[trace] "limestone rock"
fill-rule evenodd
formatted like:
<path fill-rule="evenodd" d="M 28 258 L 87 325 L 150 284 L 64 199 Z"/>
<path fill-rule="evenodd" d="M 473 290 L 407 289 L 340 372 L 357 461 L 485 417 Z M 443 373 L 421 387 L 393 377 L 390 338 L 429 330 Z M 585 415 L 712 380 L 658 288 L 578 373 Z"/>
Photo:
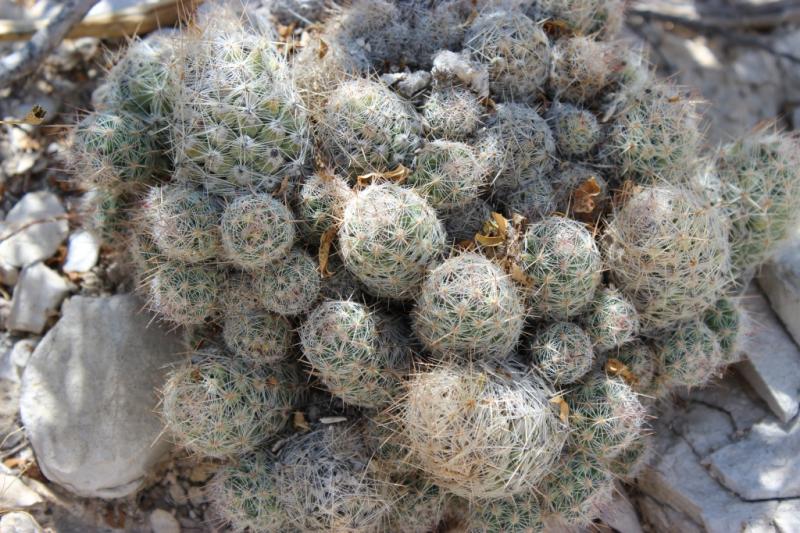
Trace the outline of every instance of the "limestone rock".
<path fill-rule="evenodd" d="M 149 523 L 153 533 L 180 533 L 181 530 L 180 525 L 176 518 L 168 512 L 162 509 L 156 509 L 150 514 Z"/>
<path fill-rule="evenodd" d="M 14 290 L 11 309 L 7 324 L 8 330 L 42 333 L 49 319 L 57 310 L 62 301 L 70 291 L 72 285 L 56 272 L 40 262 L 23 268 L 19 281 Z"/>
<path fill-rule="evenodd" d="M 800 242 L 793 240 L 792 245 L 784 247 L 778 254 L 761 267 L 758 283 L 766 295 L 772 307 L 796 342 L 800 344 Z"/>
<path fill-rule="evenodd" d="M 735 367 L 743 375 L 781 421 L 787 422 L 797 414 L 800 403 L 800 350 L 775 315 L 761 292 L 751 287 L 742 300 L 747 313 L 749 326 L 743 337 L 742 349 L 746 356 L 745 360 Z"/>
<path fill-rule="evenodd" d="M 58 197 L 51 192 L 41 191 L 26 194 L 9 212 L 0 235 L 10 237 L 0 243 L 0 260 L 13 267 L 23 267 L 50 257 L 55 253 L 68 234 L 68 223 L 65 217 L 65 211 Z"/>
<path fill-rule="evenodd" d="M 0 508 L 5 510 L 12 509 L 28 508 L 41 503 L 44 501 L 41 496 L 30 488 L 18 477 L 10 474 L 0 473 Z"/>
<path fill-rule="evenodd" d="M 783 427 L 778 421 L 773 419 L 754 425 L 745 439 L 719 449 L 704 460 L 705 464 L 709 465 L 712 473 L 722 484 L 745 500 L 787 499 L 800 497 L 800 422 L 799 418 L 789 428 Z"/>
<path fill-rule="evenodd" d="M 163 385 L 168 365 L 178 361 L 182 350 L 180 334 L 163 331 L 151 315 L 142 311 L 143 303 L 133 296 L 118 295 L 100 298 L 74 297 L 64 304 L 62 317 L 37 346 L 23 374 L 20 405 L 22 419 L 42 472 L 51 480 L 82 496 L 113 498 L 124 496 L 135 491 L 148 471 L 168 449 L 168 443 L 160 437 L 163 426 L 155 413 L 158 389 Z"/>
<path fill-rule="evenodd" d="M 93 268 L 97 263 L 99 257 L 100 243 L 98 239 L 88 231 L 80 230 L 69 236 L 67 256 L 62 269 L 65 273 L 82 273 L 87 272 Z"/>
<path fill-rule="evenodd" d="M 28 513 L 16 511 L 3 515 L 0 519 L 0 533 L 43 533 L 42 529 L 33 517 Z"/>

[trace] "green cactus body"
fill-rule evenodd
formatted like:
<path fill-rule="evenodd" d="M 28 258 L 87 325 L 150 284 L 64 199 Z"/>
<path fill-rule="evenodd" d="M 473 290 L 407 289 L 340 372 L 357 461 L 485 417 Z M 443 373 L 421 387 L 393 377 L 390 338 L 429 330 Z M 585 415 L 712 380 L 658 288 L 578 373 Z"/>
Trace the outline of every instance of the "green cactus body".
<path fill-rule="evenodd" d="M 417 336 L 434 355 L 441 358 L 457 358 L 478 359 L 505 358 L 514 350 L 521 334 L 525 316 L 520 297 L 511 279 L 498 267 L 489 260 L 475 253 L 465 253 L 450 258 L 431 271 L 420 292 L 414 313 L 414 329 Z"/>
<path fill-rule="evenodd" d="M 276 471 L 279 500 L 293 526 L 304 532 L 354 531 L 378 531 L 382 523 L 390 516 L 391 504 L 396 496 L 393 486 L 378 477 L 373 476 L 368 469 L 369 453 L 358 432 L 352 427 L 329 426 L 293 436 L 282 449 Z"/>
<path fill-rule="evenodd" d="M 505 195 L 504 202 L 506 213 L 510 218 L 515 214 L 522 215 L 530 222 L 535 222 L 551 215 L 557 210 L 555 194 L 549 176 L 541 175 L 538 171 L 529 169 L 520 175 L 520 185 Z"/>
<path fill-rule="evenodd" d="M 466 533 L 541 533 L 545 528 L 539 501 L 535 493 L 531 492 L 510 498 L 498 499 L 475 503 L 470 511 Z"/>
<path fill-rule="evenodd" d="M 536 175 L 543 176 L 552 170 L 555 162 L 555 141 L 551 130 L 546 121 L 531 107 L 521 104 L 506 103 L 498 106 L 496 121 L 487 133 L 487 137 L 481 146 L 484 152 L 493 154 L 493 158 L 484 164 L 496 174 L 492 184 L 495 194 L 501 198 L 521 185 L 526 180 Z"/>
<path fill-rule="evenodd" d="M 635 392 L 642 394 L 649 394 L 652 390 L 652 385 L 654 380 L 656 368 L 656 355 L 653 349 L 647 344 L 639 340 L 634 341 L 620 346 L 607 352 L 608 357 L 615 359 L 623 364 L 626 370 L 621 373 L 622 377 Z"/>
<path fill-rule="evenodd" d="M 638 314 L 634 306 L 617 290 L 613 288 L 605 288 L 595 294 L 595 298 L 582 322 L 596 350 L 601 353 L 611 350 L 635 339 L 639 330 L 639 323 Z"/>
<path fill-rule="evenodd" d="M 433 91 L 424 104 L 422 112 L 432 137 L 456 141 L 464 141 L 476 131 L 480 124 L 482 109 L 477 96 L 465 89 L 454 87 L 447 87 Z"/>
<path fill-rule="evenodd" d="M 219 227 L 220 223 L 220 210 L 215 200 L 203 191 L 181 185 L 167 184 L 151 188 L 142 206 L 143 226 L 149 231 L 153 241 L 167 258 L 191 263 L 205 261 L 216 257 L 221 247 Z"/>
<path fill-rule="evenodd" d="M 470 50 L 476 60 L 487 65 L 492 93 L 503 100 L 529 102 L 537 100 L 547 82 L 551 53 L 549 40 L 543 29 L 522 13 L 507 11 L 496 11 L 480 15 L 472 22 L 465 35 L 465 47 Z"/>
<path fill-rule="evenodd" d="M 221 219 L 221 241 L 226 254 L 237 266 L 252 270 L 256 270 L 285 258 L 289 253 L 294 242 L 296 232 L 292 212 L 282 203 L 268 194 L 242 195 L 226 206 Z"/>
<path fill-rule="evenodd" d="M 232 531 L 239 532 L 249 531 L 282 532 L 287 531 L 287 518 L 279 500 L 275 475 L 275 459 L 265 452 L 255 452 L 237 457 L 236 461 L 223 466 L 215 475 L 209 487 L 209 493 L 212 506 L 219 518 L 223 520 Z"/>
<path fill-rule="evenodd" d="M 487 366 L 459 366 L 446 364 L 413 376 L 409 384 L 407 398 L 395 407 L 414 463 L 431 481 L 457 495 L 471 500 L 501 498 L 530 492 L 551 469 L 561 450 L 566 432 L 549 403 L 553 390 L 536 376 L 510 367 L 495 370 Z"/>
<path fill-rule="evenodd" d="M 551 123 L 558 151 L 567 158 L 582 157 L 592 152 L 601 140 L 601 130 L 596 118 L 592 113 L 569 104 L 562 104 L 557 102 L 552 105 L 549 111 L 548 117 Z"/>
<path fill-rule="evenodd" d="M 560 462 L 555 465 L 551 474 L 546 477 L 537 489 L 541 495 L 543 514 L 565 524 L 576 526 L 588 526 L 605 504 L 609 503 L 613 495 L 613 478 L 605 467 L 591 454 L 574 452 L 563 456 Z"/>
<path fill-rule="evenodd" d="M 131 113 L 95 112 L 88 115 L 76 126 L 72 151 L 73 164 L 81 175 L 81 179 L 106 190 L 130 190 L 155 179 L 156 153 L 155 137 L 142 120 Z"/>
<path fill-rule="evenodd" d="M 566 395 L 566 401 L 570 408 L 571 444 L 576 449 L 604 460 L 610 460 L 636 441 L 641 435 L 646 414 L 646 410 L 639 401 L 635 392 L 623 380 L 598 374 L 590 377 L 579 387 Z"/>
<path fill-rule="evenodd" d="M 707 309 L 703 317 L 703 321 L 716 335 L 724 357 L 727 362 L 734 362 L 739 358 L 740 336 L 743 323 L 743 312 L 737 299 L 730 297 L 720 298 L 711 308 Z"/>
<path fill-rule="evenodd" d="M 161 261 L 151 256 L 149 265 L 159 264 L 143 279 L 149 297 L 148 304 L 150 309 L 177 324 L 185 326 L 203 323 L 215 315 L 220 309 L 220 287 L 223 281 L 223 275 L 213 266 L 205 264 L 189 264 L 173 261 Z M 142 250 L 144 254 L 158 253 L 154 250 L 146 251 Z"/>
<path fill-rule="evenodd" d="M 408 176 L 408 184 L 435 208 L 443 210 L 453 209 L 478 200 L 479 195 L 484 185 L 485 172 L 474 151 L 469 145 L 460 142 L 436 140 L 427 144 L 421 149 L 416 158 L 416 169 Z"/>
<path fill-rule="evenodd" d="M 619 116 L 609 132 L 605 149 L 607 158 L 617 166 L 621 175 L 644 184 L 677 183 L 685 181 L 697 171 L 699 149 L 701 137 L 697 126 L 695 103 L 677 88 L 666 85 L 656 85 L 648 88 L 627 107 L 626 111 Z"/>
<path fill-rule="evenodd" d="M 252 364 L 273 363 L 287 359 L 292 352 L 293 337 L 291 324 L 283 317 L 271 313 L 257 307 L 245 306 L 239 299 L 234 299 L 235 305 L 229 305 L 225 314 L 222 334 L 226 345 L 235 355 Z"/>
<path fill-rule="evenodd" d="M 298 225 L 303 235 L 310 244 L 319 244 L 320 239 L 325 232 L 336 226 L 341 222 L 345 205 L 354 196 L 354 192 L 349 188 L 346 181 L 339 177 L 331 175 L 317 173 L 308 178 L 304 183 L 300 191 L 297 205 L 298 219 Z"/>
<path fill-rule="evenodd" d="M 437 529 L 444 518 L 446 506 L 446 496 L 443 490 L 434 484 L 418 479 L 403 479 L 403 485 L 400 496 L 394 503 L 389 521 L 388 531 L 400 533 L 428 533 Z"/>
<path fill-rule="evenodd" d="M 790 236 L 800 212 L 800 143 L 795 135 L 762 132 L 742 140 L 724 146 L 717 157 L 716 168 L 722 186 L 721 205 L 732 221 L 730 236 L 732 262 L 735 274 L 740 277 L 748 274 L 769 257 L 783 240 Z"/>
<path fill-rule="evenodd" d="M 410 353 L 404 343 L 397 341 L 401 336 L 391 321 L 366 305 L 351 301 L 326 301 L 319 305 L 309 316 L 299 332 L 303 353 L 315 373 L 333 395 L 350 404 L 368 408 L 381 408 L 391 403 L 400 393 L 401 378 L 410 370 Z"/>
<path fill-rule="evenodd" d="M 248 280 L 257 300 L 266 309 L 283 316 L 293 316 L 309 311 L 319 297 L 321 281 L 316 261 L 306 252 L 301 249 L 293 249 L 283 260 L 265 265 L 261 270 L 252 273 L 252 277 Z M 246 286 L 242 290 L 248 290 Z"/>
<path fill-rule="evenodd" d="M 331 95 L 326 104 L 321 124 L 319 141 L 339 170 L 350 176 L 376 171 L 386 171 L 409 161 L 414 150 L 419 146 L 422 129 L 421 119 L 411 105 L 380 83 L 361 79 L 342 83 Z"/>
<path fill-rule="evenodd" d="M 605 258 L 613 279 L 617 286 L 638 310 L 643 332 L 667 328 L 672 324 L 701 313 L 716 301 L 730 280 L 730 253 L 727 239 L 728 223 L 723 215 L 715 208 L 704 206 L 702 201 L 689 191 L 675 187 L 649 187 L 637 192 L 614 216 L 607 227 L 605 237 Z"/>
<path fill-rule="evenodd" d="M 591 340 L 585 331 L 578 325 L 568 322 L 556 322 L 540 329 L 534 336 L 530 343 L 530 349 L 533 368 L 554 385 L 566 385 L 575 382 L 591 370 L 594 358 Z"/>
<path fill-rule="evenodd" d="M 522 250 L 519 257 L 519 265 L 528 280 L 527 295 L 534 315 L 553 319 L 562 320 L 578 315 L 593 299 L 601 277 L 602 263 L 600 253 L 590 232 L 581 224 L 572 220 L 556 217 L 549 217 L 530 226 L 524 236 Z"/>
<path fill-rule="evenodd" d="M 350 272 L 375 296 L 403 300 L 414 298 L 425 275 L 427 267 L 442 254 L 446 241 L 446 234 L 432 207 L 416 193 L 393 184 L 380 184 L 367 187 L 348 203 L 344 211 L 343 222 L 338 232 L 343 261 Z"/>
<path fill-rule="evenodd" d="M 672 330 L 665 333 L 654 340 L 654 348 L 656 353 L 657 369 L 657 386 L 659 391 L 664 391 L 676 386 L 699 387 L 708 382 L 718 371 L 724 362 L 724 355 L 720 347 L 717 336 L 706 324 L 699 319 L 693 319 L 678 325 Z"/>
<path fill-rule="evenodd" d="M 180 445 L 192 451 L 211 457 L 226 457 L 250 451 L 279 432 L 286 425 L 293 406 L 304 397 L 299 374 L 292 365 L 250 366 L 243 361 L 217 352 L 197 353 L 194 360 L 174 369 L 169 376 L 163 390 L 162 412 L 168 429 Z"/>
<path fill-rule="evenodd" d="M 629 482 L 639 475 L 639 474 L 649 461 L 652 455 L 652 437 L 647 436 L 643 436 L 616 456 L 606 464 L 611 474 L 617 478 Z"/>
<path fill-rule="evenodd" d="M 549 81 L 550 91 L 555 99 L 576 104 L 589 104 L 595 100 L 610 83 L 613 70 L 609 68 L 612 58 L 610 45 L 582 36 L 559 40 L 553 48 L 552 59 L 552 66 Z"/>
<path fill-rule="evenodd" d="M 129 240 L 131 222 L 130 218 L 132 206 L 126 196 L 98 188 L 94 188 L 87 192 L 82 199 L 82 213 L 84 217 L 83 224 L 86 229 L 101 240 L 105 244 L 116 247 L 120 247 L 121 243 Z"/>

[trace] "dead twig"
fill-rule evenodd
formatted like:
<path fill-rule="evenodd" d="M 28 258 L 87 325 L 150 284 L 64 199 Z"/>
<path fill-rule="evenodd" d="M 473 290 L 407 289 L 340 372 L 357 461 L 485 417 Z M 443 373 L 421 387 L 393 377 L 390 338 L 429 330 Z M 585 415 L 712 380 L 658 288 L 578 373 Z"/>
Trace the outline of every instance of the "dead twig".
<path fill-rule="evenodd" d="M 704 27 L 711 27 L 721 30 L 768 30 L 782 25 L 800 22 L 800 6 L 796 0 L 784 0 L 762 4 L 743 4 L 716 9 L 704 8 L 695 16 L 689 16 L 686 9 L 677 8 L 669 4 L 660 4 L 652 1 L 635 3 L 627 12 L 632 15 L 659 19 L 664 22 L 670 22 L 677 25 L 696 24 L 700 23 Z"/>
<path fill-rule="evenodd" d="M 52 18 L 45 27 L 36 32 L 30 40 L 19 50 L 0 60 L 0 88 L 4 88 L 15 81 L 35 71 L 41 63 L 61 42 L 73 27 L 81 21 L 98 0 L 63 0 L 61 8 Z"/>

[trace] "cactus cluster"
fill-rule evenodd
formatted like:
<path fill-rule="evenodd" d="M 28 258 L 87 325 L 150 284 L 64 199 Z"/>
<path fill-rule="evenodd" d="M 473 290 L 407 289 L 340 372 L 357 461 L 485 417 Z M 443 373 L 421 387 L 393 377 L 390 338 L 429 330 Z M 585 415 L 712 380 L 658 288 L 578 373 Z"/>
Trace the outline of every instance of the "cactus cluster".
<path fill-rule="evenodd" d="M 703 158 L 694 100 L 685 90 L 657 80 L 642 54 L 617 37 L 624 3 L 619 0 L 445 0 L 434 2 L 354 1 L 292 22 L 293 36 L 231 0 L 206 3 L 188 27 L 133 41 L 94 96 L 95 110 L 76 122 L 71 164 L 86 191 L 87 226 L 129 257 L 138 290 L 158 317 L 187 331 L 187 359 L 172 369 L 162 391 L 161 409 L 168 432 L 184 449 L 226 462 L 209 492 L 217 515 L 233 531 L 432 531 L 459 515 L 467 532 L 540 531 L 549 525 L 588 526 L 608 501 L 615 480 L 635 477 L 649 457 L 646 398 L 668 399 L 674 388 L 702 386 L 736 357 L 743 317 L 736 292 L 785 237 L 800 211 L 800 169 L 797 138 L 766 129 Z M 283 25 L 296 9 L 276 10 Z"/>

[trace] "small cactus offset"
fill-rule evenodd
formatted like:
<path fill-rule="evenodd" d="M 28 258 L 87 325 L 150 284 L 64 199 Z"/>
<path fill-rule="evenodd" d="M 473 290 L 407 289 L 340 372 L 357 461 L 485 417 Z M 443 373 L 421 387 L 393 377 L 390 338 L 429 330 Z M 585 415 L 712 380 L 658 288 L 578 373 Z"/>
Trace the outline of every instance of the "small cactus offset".
<path fill-rule="evenodd" d="M 530 349 L 533 368 L 554 385 L 567 385 L 575 382 L 591 370 L 594 358 L 591 340 L 585 331 L 578 325 L 568 322 L 554 322 L 536 333 L 530 343 Z"/>
<path fill-rule="evenodd" d="M 132 263 L 131 275 L 150 312 L 184 331 L 188 360 L 171 370 L 161 393 L 166 432 L 190 453 L 225 461 L 208 492 L 220 526 L 233 531 L 377 532 L 426 533 L 459 524 L 465 532 L 539 532 L 552 525 L 587 527 L 609 501 L 616 480 L 631 481 L 651 457 L 644 397 L 665 401 L 677 387 L 701 387 L 737 358 L 745 316 L 733 289 L 742 286 L 788 236 L 800 210 L 800 166 L 797 137 L 765 128 L 704 155 L 698 110 L 691 93 L 658 78 L 642 50 L 619 38 L 623 0 L 425 1 L 284 2 L 243 12 L 237 1 L 206 1 L 190 25 L 131 41 L 92 96 L 94 110 L 76 120 L 69 158 L 81 191 L 84 225 L 111 246 L 118 264 Z"/>
<path fill-rule="evenodd" d="M 524 311 L 520 296 L 509 277 L 498 267 L 482 256 L 471 252 L 449 258 L 431 271 L 421 289 L 414 313 L 414 330 L 417 336 L 434 355 L 443 358 L 487 359 L 507 357 L 514 349 L 519 339 L 524 321 Z"/>

